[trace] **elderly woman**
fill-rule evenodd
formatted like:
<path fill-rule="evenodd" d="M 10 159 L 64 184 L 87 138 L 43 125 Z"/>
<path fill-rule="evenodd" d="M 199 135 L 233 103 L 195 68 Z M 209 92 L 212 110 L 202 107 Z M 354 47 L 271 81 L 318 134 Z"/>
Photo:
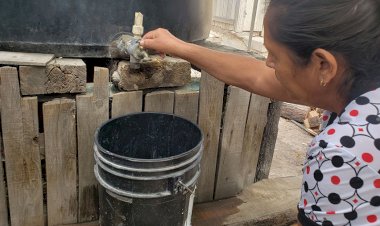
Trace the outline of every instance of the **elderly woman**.
<path fill-rule="evenodd" d="M 146 34 L 141 42 L 141 46 L 183 58 L 221 80 L 229 84 L 240 87 L 257 94 L 279 100 L 323 108 L 327 110 L 323 115 L 324 131 L 312 140 L 307 151 L 303 172 L 303 180 L 298 218 L 301 225 L 348 225 L 353 226 L 380 225 L 380 0 L 271 0 L 264 22 L 265 32 L 264 42 L 268 52 L 266 63 L 250 58 L 211 50 L 179 40 L 164 29 L 155 30 Z"/>

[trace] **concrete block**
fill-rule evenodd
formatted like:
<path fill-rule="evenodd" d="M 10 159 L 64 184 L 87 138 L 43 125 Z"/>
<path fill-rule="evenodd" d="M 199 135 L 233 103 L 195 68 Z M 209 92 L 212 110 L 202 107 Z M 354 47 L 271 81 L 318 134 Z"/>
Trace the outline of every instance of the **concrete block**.
<path fill-rule="evenodd" d="M 168 87 L 174 87 L 183 86 L 191 82 L 191 67 L 190 63 L 184 60 L 177 58 L 170 57 L 166 57 L 162 59 L 158 56 L 154 56 L 151 61 L 144 63 L 140 64 L 140 69 L 131 69 L 129 61 L 123 61 L 119 62 L 117 71 L 113 75 L 112 81 L 119 89 L 129 91 L 145 89 L 151 88 Z"/>

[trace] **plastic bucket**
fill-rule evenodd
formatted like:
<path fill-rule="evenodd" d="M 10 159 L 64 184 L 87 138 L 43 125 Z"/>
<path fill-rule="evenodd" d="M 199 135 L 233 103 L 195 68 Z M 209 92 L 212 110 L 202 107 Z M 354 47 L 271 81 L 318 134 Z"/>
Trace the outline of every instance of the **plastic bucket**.
<path fill-rule="evenodd" d="M 177 226 L 190 225 L 191 216 L 194 194 L 196 183 L 200 173 L 200 164 L 203 138 L 202 133 L 198 126 L 183 118 L 171 114 L 157 113 L 138 113 L 127 115 L 109 120 L 97 129 L 95 136 L 94 155 L 96 162 L 94 169 L 95 175 L 100 185 L 99 190 L 100 226 L 111 226 L 134 225 L 139 226 L 150 225 Z"/>

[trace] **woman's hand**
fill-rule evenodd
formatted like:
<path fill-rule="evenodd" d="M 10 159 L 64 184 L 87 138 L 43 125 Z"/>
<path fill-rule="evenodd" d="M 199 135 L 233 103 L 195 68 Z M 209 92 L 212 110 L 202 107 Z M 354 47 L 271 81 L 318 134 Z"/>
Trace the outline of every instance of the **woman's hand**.
<path fill-rule="evenodd" d="M 173 35 L 167 30 L 166 29 L 158 28 L 158 29 L 151 31 L 144 35 L 140 43 L 141 46 L 147 49 L 152 49 L 160 53 L 161 53 L 179 56 L 179 52 L 186 44 L 187 43 L 177 38 Z"/>

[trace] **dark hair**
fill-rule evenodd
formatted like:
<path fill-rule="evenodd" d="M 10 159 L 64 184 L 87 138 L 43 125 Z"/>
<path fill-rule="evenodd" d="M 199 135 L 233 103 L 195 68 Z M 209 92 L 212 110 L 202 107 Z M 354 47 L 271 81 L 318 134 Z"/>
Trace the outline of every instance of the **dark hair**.
<path fill-rule="evenodd" d="M 271 0 L 268 10 L 269 14 L 268 18 L 270 25 L 267 27 L 274 40 L 287 46 L 294 53 L 299 63 L 307 64 L 313 51 L 318 48 L 322 48 L 336 55 L 341 55 L 343 58 L 347 67 L 347 76 L 341 87 L 344 91 L 346 96 L 349 100 L 365 92 L 380 86 L 380 0 Z"/>

